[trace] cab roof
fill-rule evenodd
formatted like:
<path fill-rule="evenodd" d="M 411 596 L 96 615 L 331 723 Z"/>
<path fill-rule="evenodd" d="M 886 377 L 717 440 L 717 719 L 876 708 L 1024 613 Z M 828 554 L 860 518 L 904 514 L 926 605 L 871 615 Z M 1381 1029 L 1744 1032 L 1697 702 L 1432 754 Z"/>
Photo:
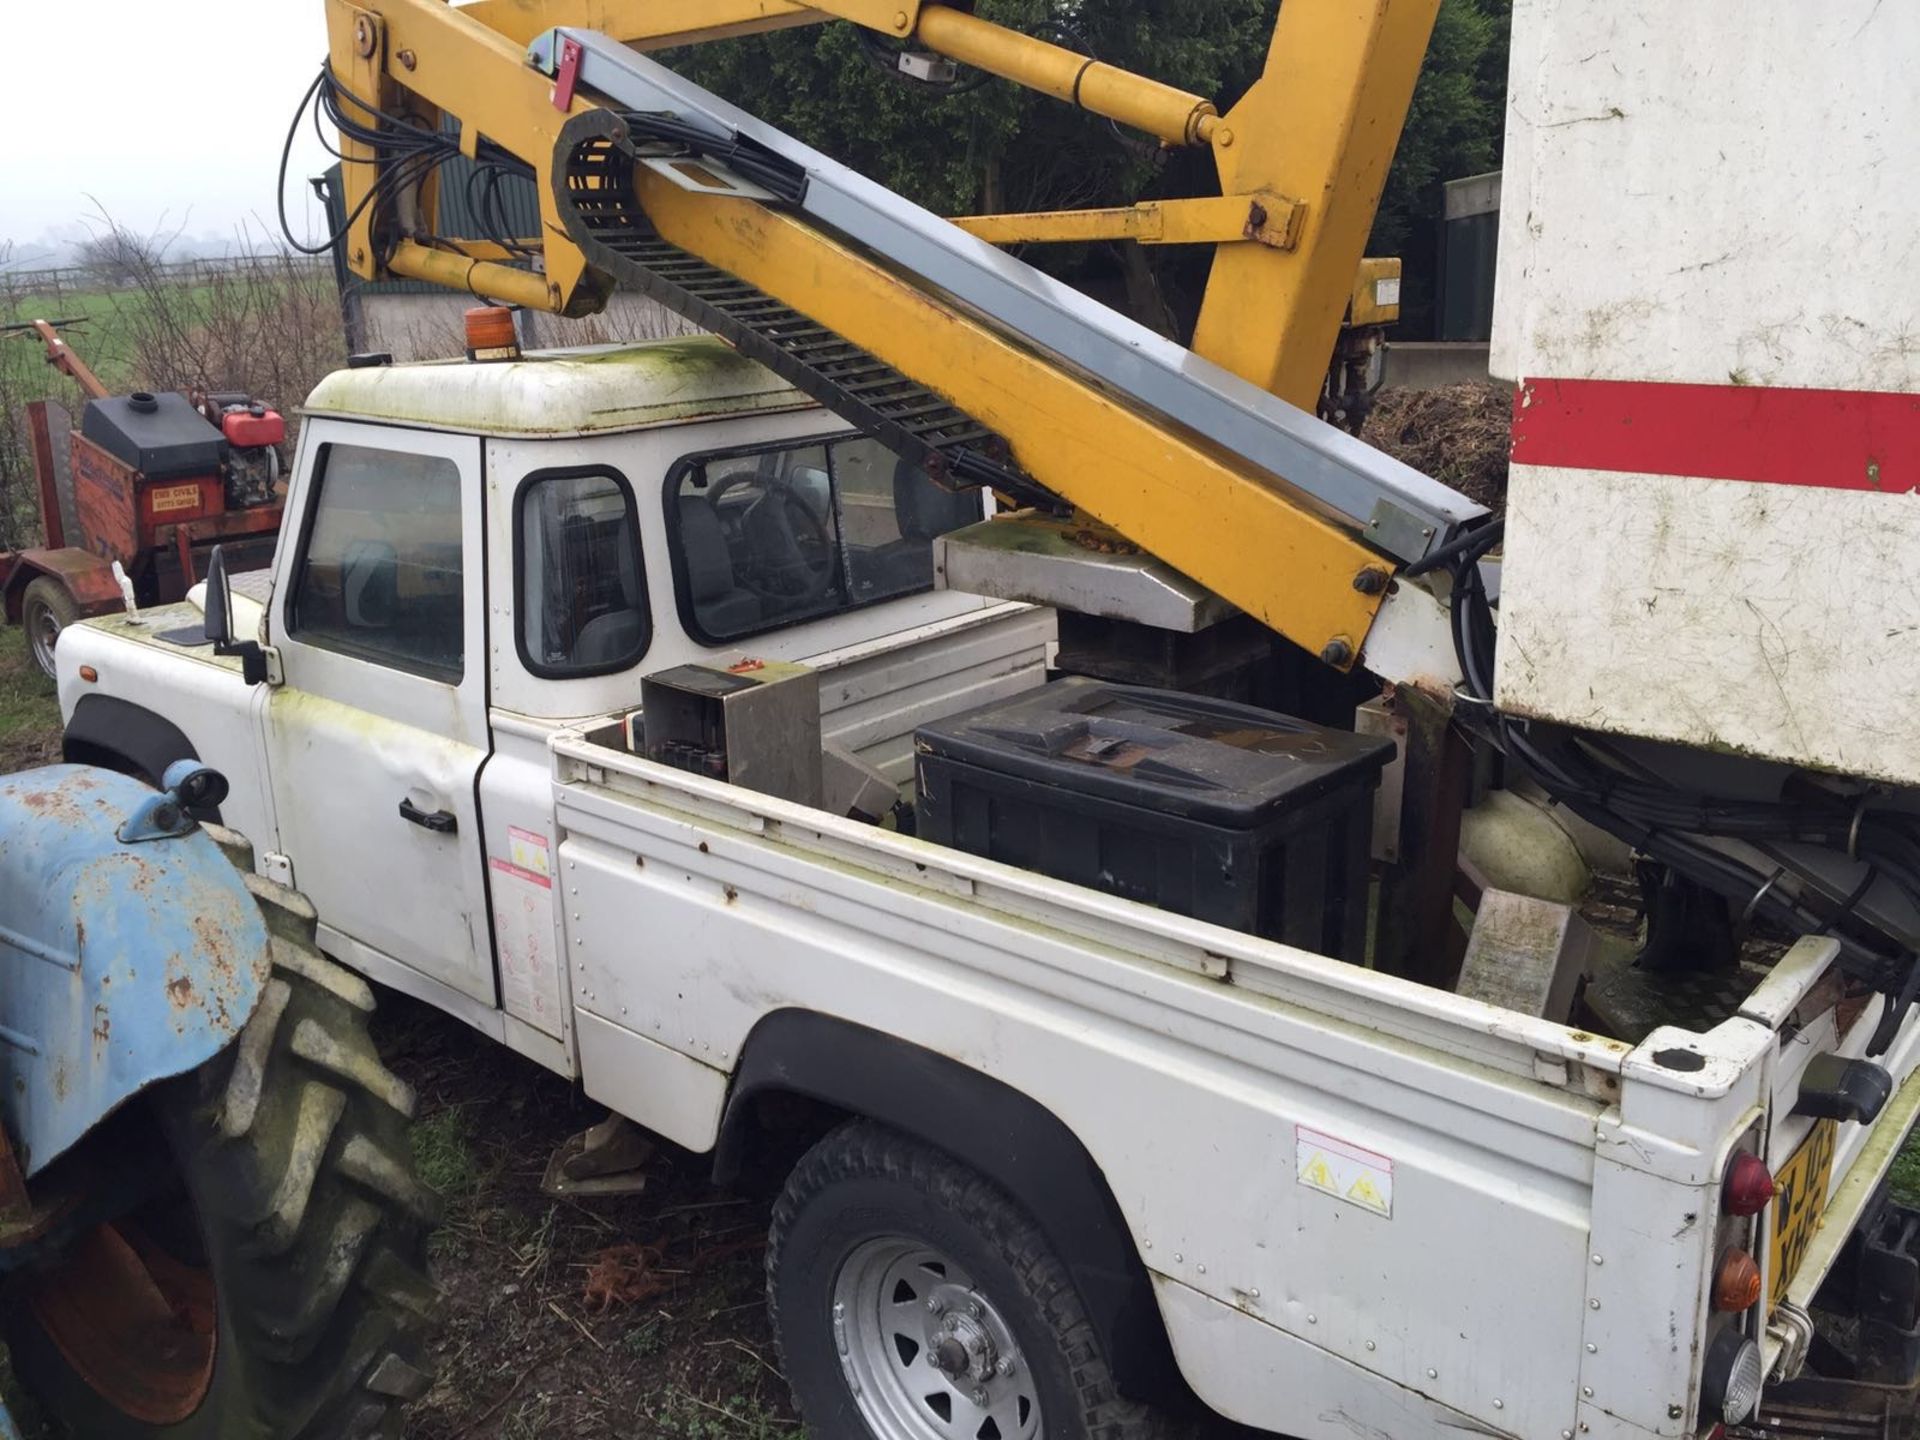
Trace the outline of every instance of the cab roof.
<path fill-rule="evenodd" d="M 442 360 L 342 369 L 321 380 L 304 407 L 311 415 L 359 418 L 462 433 L 559 437 L 645 429 L 729 416 L 809 408 L 813 402 L 773 373 L 709 335 L 535 352 L 513 361 Z"/>

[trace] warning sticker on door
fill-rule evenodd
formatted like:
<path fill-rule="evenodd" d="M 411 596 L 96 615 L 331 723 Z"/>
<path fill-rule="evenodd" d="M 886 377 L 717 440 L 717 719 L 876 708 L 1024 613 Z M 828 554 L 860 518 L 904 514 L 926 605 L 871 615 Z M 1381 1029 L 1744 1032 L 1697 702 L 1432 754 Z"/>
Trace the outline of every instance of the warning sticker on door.
<path fill-rule="evenodd" d="M 544 834 L 515 826 L 507 827 L 508 854 L 488 856 L 494 879 L 491 886 L 502 1006 L 508 1014 L 551 1035 L 560 1035 L 560 971 L 555 952 L 555 926 L 548 839 Z"/>
<path fill-rule="evenodd" d="M 494 856 L 493 910 L 494 932 L 497 947 L 502 1004 L 507 1013 L 549 1033 L 558 1033 L 558 972 L 554 954 L 554 923 L 549 880 Z"/>
<path fill-rule="evenodd" d="M 516 826 L 509 826 L 507 831 L 509 843 L 509 861 L 516 869 L 535 876 L 546 877 L 550 874 L 547 836 Z"/>
<path fill-rule="evenodd" d="M 1388 1157 L 1302 1125 L 1295 1125 L 1297 1183 L 1391 1219 L 1394 1163 Z"/>

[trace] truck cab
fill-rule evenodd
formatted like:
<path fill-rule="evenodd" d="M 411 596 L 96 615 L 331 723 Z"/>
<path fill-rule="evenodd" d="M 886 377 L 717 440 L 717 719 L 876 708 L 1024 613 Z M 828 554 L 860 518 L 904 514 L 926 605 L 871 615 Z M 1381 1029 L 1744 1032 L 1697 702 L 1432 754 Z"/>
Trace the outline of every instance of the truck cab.
<path fill-rule="evenodd" d="M 195 602 L 100 621 L 60 653 L 69 751 L 152 775 L 184 755 L 223 765 L 234 782 L 227 818 L 260 838 L 264 864 L 311 895 L 329 927 L 328 948 L 368 974 L 453 1012 L 565 1074 L 575 1070 L 565 1004 L 551 966 L 528 973 L 529 928 L 489 898 L 500 874 L 545 874 L 551 824 L 549 735 L 575 722 L 635 710 L 641 675 L 689 662 L 802 661 L 832 671 L 822 699 L 823 736 L 900 785 L 911 775 L 911 731 L 931 698 L 945 711 L 1041 681 L 1051 613 L 934 588 L 932 539 L 983 515 L 981 493 L 946 491 L 719 341 L 701 337 L 474 362 L 355 365 L 324 379 L 307 403 L 283 534 L 270 570 L 234 576 L 237 630 L 269 647 L 277 684 L 253 686 L 205 640 Z"/>

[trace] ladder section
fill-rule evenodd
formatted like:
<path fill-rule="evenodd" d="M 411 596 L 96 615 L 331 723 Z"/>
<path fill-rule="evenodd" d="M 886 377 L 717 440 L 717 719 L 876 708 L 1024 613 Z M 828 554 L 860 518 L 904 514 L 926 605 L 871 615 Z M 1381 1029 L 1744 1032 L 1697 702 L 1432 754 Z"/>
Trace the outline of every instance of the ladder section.
<path fill-rule="evenodd" d="M 1199 438 L 1258 482 L 1279 484 L 1320 515 L 1333 518 L 1381 552 L 1411 563 L 1485 517 L 1485 508 L 953 226 L 650 60 L 593 31 L 561 29 L 537 38 L 527 55 L 533 67 L 553 73 L 561 46 L 578 46 L 577 83 L 627 114 L 647 118 L 656 136 L 671 132 L 688 153 L 703 154 L 770 191 L 769 203 L 843 242 L 1027 351 L 1044 353 L 1063 369 L 1087 378 L 1134 409 Z M 922 357 L 888 353 L 887 344 L 864 346 L 909 374 L 919 370 Z M 1064 495 L 1009 435 L 1018 465 Z M 1130 532 L 1131 539 L 1160 552 L 1155 536 Z M 930 383 L 951 396 L 944 372 Z"/>
<path fill-rule="evenodd" d="M 663 122 L 657 112 L 634 115 L 637 137 L 619 113 L 593 108 L 567 121 L 552 161 L 555 208 L 570 238 L 596 267 L 724 334 L 863 429 L 953 480 L 1018 484 L 1023 474 L 1341 670 L 1355 663 L 1389 586 L 1381 555 L 1276 480 L 1020 339 L 801 214 L 763 182 L 792 193 L 796 178 L 717 144 L 693 162 L 678 136 L 669 148 L 646 136 Z"/>
<path fill-rule="evenodd" d="M 931 389 L 748 282 L 661 238 L 641 207 L 634 188 L 635 159 L 615 138 L 618 134 L 595 114 L 587 125 L 576 125 L 555 176 L 558 208 L 574 242 L 594 265 L 627 289 L 642 293 L 726 341 L 945 485 L 986 485 L 1038 499 L 1040 494 L 1007 461 L 1008 445 Z M 630 136 L 647 136 L 652 116 L 629 114 L 618 117 Z"/>

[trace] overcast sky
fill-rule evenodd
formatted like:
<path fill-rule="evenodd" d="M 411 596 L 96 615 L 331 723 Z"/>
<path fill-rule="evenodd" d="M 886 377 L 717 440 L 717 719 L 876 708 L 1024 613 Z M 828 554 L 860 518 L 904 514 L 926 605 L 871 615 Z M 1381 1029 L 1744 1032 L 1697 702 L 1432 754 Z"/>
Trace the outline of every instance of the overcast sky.
<path fill-rule="evenodd" d="M 0 0 L 6 19 L 6 77 L 0 84 L 0 241 L 11 240 L 19 250 L 104 208 L 118 223 L 143 233 L 184 228 L 192 236 L 229 236 L 244 222 L 277 237 L 274 188 L 280 152 L 292 111 L 326 53 L 323 0 L 84 0 Z M 304 180 L 329 163 L 307 124 L 297 145 L 288 186 L 290 219 L 316 237 L 323 225 Z"/>

